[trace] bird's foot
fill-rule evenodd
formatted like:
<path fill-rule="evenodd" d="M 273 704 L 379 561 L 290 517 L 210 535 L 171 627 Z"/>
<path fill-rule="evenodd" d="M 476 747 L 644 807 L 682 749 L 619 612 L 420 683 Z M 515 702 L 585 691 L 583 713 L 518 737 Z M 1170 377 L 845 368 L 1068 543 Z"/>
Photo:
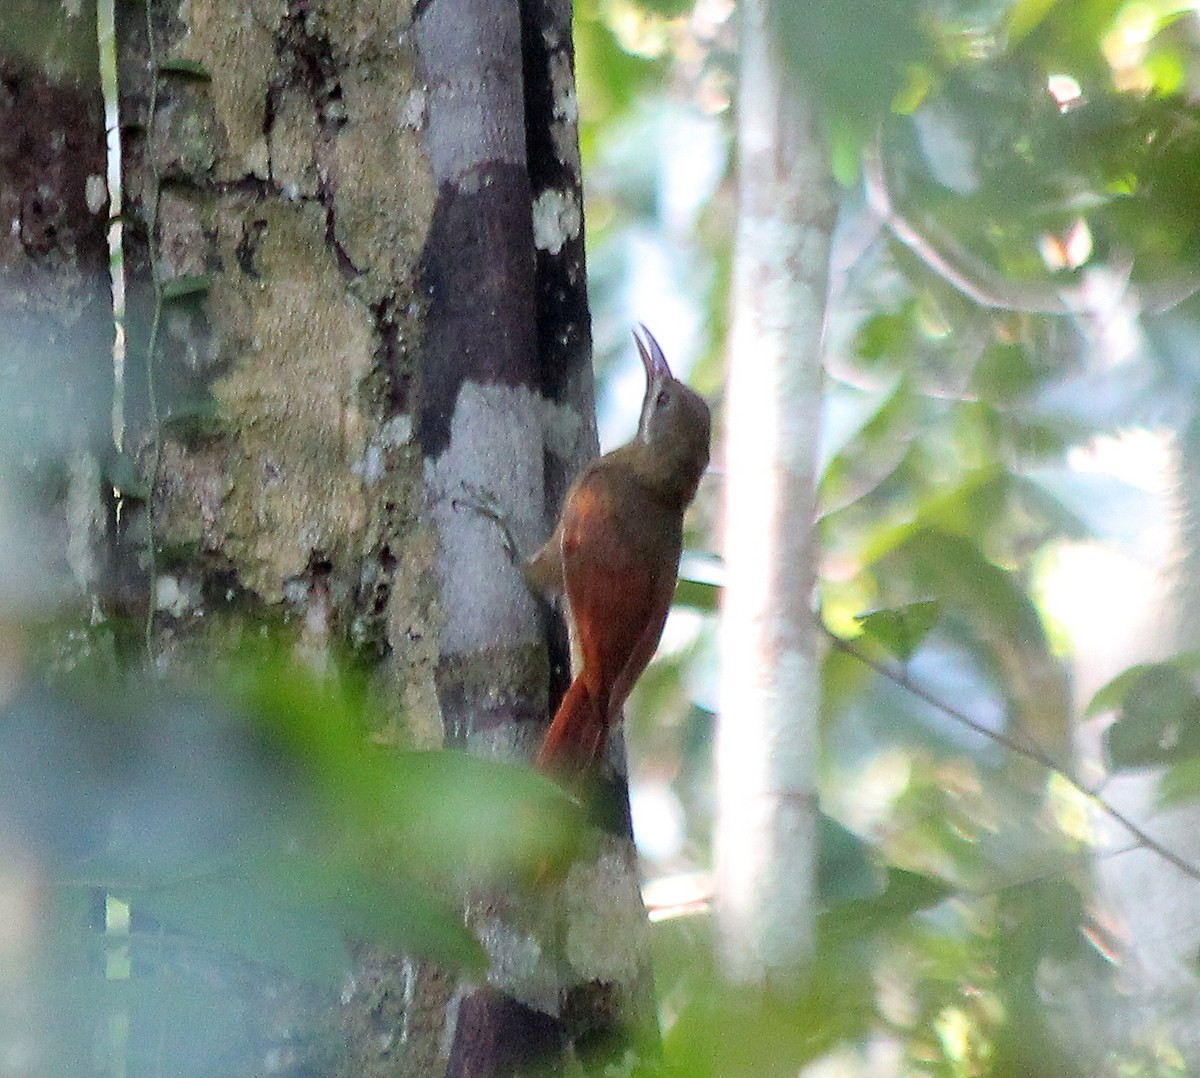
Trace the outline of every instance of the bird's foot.
<path fill-rule="evenodd" d="M 507 519 L 501 510 L 497 498 L 493 493 L 467 481 L 462 481 L 463 496 L 452 498 L 451 504 L 454 509 L 471 511 L 493 522 L 500 530 L 505 549 L 513 565 L 519 569 L 523 566 L 524 560 Z"/>

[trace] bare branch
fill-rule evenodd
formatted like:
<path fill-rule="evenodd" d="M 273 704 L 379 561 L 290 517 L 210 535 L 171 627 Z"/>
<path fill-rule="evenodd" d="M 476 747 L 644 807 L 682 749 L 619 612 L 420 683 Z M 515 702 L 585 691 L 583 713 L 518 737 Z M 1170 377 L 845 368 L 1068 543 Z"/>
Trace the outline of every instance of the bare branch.
<path fill-rule="evenodd" d="M 940 699 L 923 687 L 913 682 L 903 670 L 891 664 L 871 658 L 848 641 L 822 626 L 833 647 L 856 660 L 956 722 L 1058 776 L 1074 790 L 1092 802 L 1100 811 L 1126 830 L 1139 845 L 1151 851 L 1195 881 L 1200 882 L 1200 869 L 1155 839 L 1099 793 L 1100 785 L 1089 787 L 1076 778 L 1070 771 L 1036 746 L 1030 746 L 1004 733 L 992 730 L 956 707 Z"/>
<path fill-rule="evenodd" d="M 867 202 L 900 243 L 948 284 L 979 305 L 987 308 L 1045 315 L 1076 315 L 1097 312 L 1097 301 L 1087 284 L 1068 287 L 1056 287 L 1048 283 L 1028 284 L 1009 280 L 946 234 L 934 235 L 933 227 L 918 228 L 895 207 L 891 197 L 879 141 L 864 154 L 863 168 L 864 188 Z M 1132 286 L 1125 271 L 1126 287 L 1141 312 L 1161 315 L 1200 291 L 1200 275 L 1194 274 L 1150 285 Z"/>

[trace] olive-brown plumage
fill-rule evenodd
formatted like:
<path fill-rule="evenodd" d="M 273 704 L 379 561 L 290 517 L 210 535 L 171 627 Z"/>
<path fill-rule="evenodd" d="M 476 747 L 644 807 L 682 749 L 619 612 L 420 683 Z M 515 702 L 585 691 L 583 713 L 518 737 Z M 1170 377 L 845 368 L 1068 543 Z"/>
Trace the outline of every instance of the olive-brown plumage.
<path fill-rule="evenodd" d="M 554 534 L 525 567 L 525 576 L 538 591 L 565 594 L 579 668 L 548 730 L 538 761 L 541 769 L 560 774 L 577 774 L 595 767 L 603 757 L 609 732 L 620 720 L 622 705 L 652 656 L 660 638 L 674 591 L 682 545 L 682 521 L 709 460 L 710 413 L 702 398 L 673 376 L 657 343 L 643 325 L 644 341 L 634 334 L 648 380 L 637 436 L 632 441 L 592 462 L 571 486 Z"/>

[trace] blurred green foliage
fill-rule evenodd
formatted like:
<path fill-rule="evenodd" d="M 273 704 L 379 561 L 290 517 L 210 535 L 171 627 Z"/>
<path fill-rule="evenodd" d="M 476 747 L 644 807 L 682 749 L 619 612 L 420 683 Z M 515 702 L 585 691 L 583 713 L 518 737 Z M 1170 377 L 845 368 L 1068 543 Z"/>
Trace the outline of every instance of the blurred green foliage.
<path fill-rule="evenodd" d="M 346 983 L 362 948 L 380 948 L 478 977 L 488 968 L 484 950 L 464 921 L 460 897 L 468 887 L 532 888 L 548 868 L 566 863 L 577 852 L 584 822 L 577 806 L 557 785 L 528 768 L 447 751 L 406 751 L 371 741 L 371 704 L 358 675 L 315 674 L 291 655 L 282 633 L 211 666 L 208 690 L 78 667 L 49 681 L 29 676 L 0 711 L 0 841 L 11 856 L 13 878 L 42 879 L 48 893 L 39 930 L 62 955 L 61 965 L 45 948 L 31 980 L 9 975 L 5 990 L 18 986 L 52 1015 L 50 1041 L 74 1046 L 91 1035 L 96 1015 L 113 1006 L 158 1029 L 175 1059 L 190 1036 L 197 1041 L 199 1074 L 220 1058 L 220 1036 L 189 1034 L 186 1023 L 215 1023 L 253 967 L 270 970 L 289 991 L 334 993 Z M 252 1007 L 235 1024 L 253 1031 Z M 205 975 L 206 954 L 224 974 Z M 124 924 L 113 929 L 113 905 L 124 913 Z M 0 1014 L 0 1039 L 14 1039 Z"/>
<path fill-rule="evenodd" d="M 1137 476 L 1077 467 L 1078 451 L 1135 426 L 1181 434 L 1183 483 L 1198 465 L 1196 427 L 1200 148 L 1194 13 L 1177 5 L 1094 0 L 927 4 L 782 0 L 774 9 L 791 80 L 820 110 L 842 196 L 826 342 L 826 403 L 822 419 L 820 615 L 826 628 L 894 677 L 884 677 L 842 648 L 830 648 L 822 667 L 822 807 L 863 845 L 850 860 L 826 862 L 820 939 L 807 992 L 752 1002 L 723 990 L 711 972 L 711 926 L 705 917 L 669 917 L 656 925 L 657 968 L 669 1074 L 785 1074 L 821 1057 L 837 1073 L 969 1075 L 1183 1074 L 1170 1031 L 1147 1035 L 1123 1016 L 1121 953 L 1095 906 L 1096 807 L 1063 777 L 966 727 L 955 713 L 1072 771 L 1077 723 L 1102 724 L 1109 773 L 1158 767 L 1164 805 L 1200 797 L 1196 668 L 1188 657 L 1128 670 L 1078 716 L 1072 704 L 1070 638 L 1047 606 L 1047 584 L 1060 551 L 1095 542 L 1143 559 L 1162 513 L 1161 493 Z M 619 327 L 661 310 L 694 326 L 695 382 L 718 399 L 737 197 L 730 148 L 736 111 L 736 10 L 701 0 L 674 17 L 658 4 L 578 6 L 586 157 L 597 346 L 606 357 Z M 685 822 L 679 843 L 648 871 L 667 878 L 711 865 L 713 644 L 722 570 L 713 552 L 720 474 L 701 490 L 676 596 L 676 635 L 635 693 L 629 718 L 635 776 L 675 796 Z M 862 195 L 864 153 L 880 163 L 876 179 L 918 243 L 895 241 Z M 864 862 L 891 881 L 882 895 L 858 891 Z M 587 86 L 604 80 L 604 57 L 623 48 L 630 56 L 589 101 Z M 699 145 L 719 164 L 716 179 L 696 167 Z M 689 104 L 689 148 L 674 135 Z"/>

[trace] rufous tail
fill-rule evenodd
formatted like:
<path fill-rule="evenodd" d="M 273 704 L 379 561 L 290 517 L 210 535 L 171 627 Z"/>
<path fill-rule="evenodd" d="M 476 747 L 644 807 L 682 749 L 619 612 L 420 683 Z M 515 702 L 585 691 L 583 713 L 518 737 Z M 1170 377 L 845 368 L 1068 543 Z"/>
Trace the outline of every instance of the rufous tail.
<path fill-rule="evenodd" d="M 582 678 L 577 676 L 569 687 L 548 730 L 537 761 L 538 768 L 544 772 L 556 775 L 578 775 L 595 769 L 604 755 L 608 733 L 606 716 Z"/>

